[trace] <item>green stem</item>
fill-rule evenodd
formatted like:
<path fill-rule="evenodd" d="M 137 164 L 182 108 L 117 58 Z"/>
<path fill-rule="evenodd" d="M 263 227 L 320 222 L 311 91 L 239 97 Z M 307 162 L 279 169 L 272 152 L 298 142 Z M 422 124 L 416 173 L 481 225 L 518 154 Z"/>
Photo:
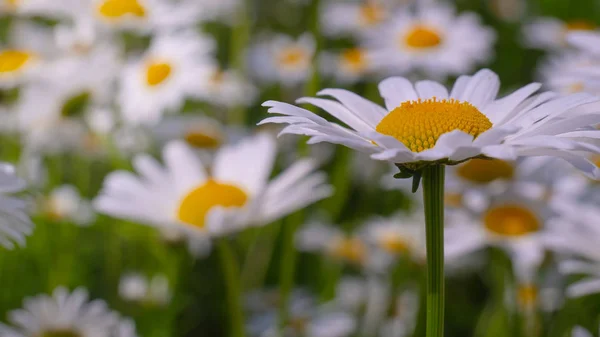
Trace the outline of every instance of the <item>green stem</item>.
<path fill-rule="evenodd" d="M 284 223 L 283 229 L 282 245 L 283 249 L 280 267 L 280 304 L 278 321 L 280 330 L 281 332 L 288 320 L 289 312 L 289 300 L 292 289 L 294 285 L 295 270 L 296 264 L 296 251 L 294 245 L 294 236 L 297 228 L 302 221 L 303 216 L 302 213 L 295 213 L 287 218 Z"/>
<path fill-rule="evenodd" d="M 442 165 L 432 165 L 425 168 L 422 176 L 425 213 L 427 249 L 427 280 L 426 335 L 428 337 L 443 337 L 444 321 L 444 181 L 445 167 Z"/>
<path fill-rule="evenodd" d="M 229 324 L 230 328 L 230 337 L 244 337 L 245 335 L 243 310 L 241 300 L 241 286 L 239 282 L 240 278 L 239 268 L 235 254 L 231 245 L 225 237 L 217 242 L 217 248 L 223 274 L 227 290 L 228 311 L 230 316 L 230 320 Z"/>

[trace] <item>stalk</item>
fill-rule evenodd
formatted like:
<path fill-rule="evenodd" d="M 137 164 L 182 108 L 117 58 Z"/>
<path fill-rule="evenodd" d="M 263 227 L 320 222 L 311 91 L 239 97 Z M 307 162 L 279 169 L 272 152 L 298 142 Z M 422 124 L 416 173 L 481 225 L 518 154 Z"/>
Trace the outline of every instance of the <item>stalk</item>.
<path fill-rule="evenodd" d="M 223 237 L 217 244 L 217 248 L 219 257 L 227 292 L 227 297 L 228 311 L 230 316 L 229 327 L 230 327 L 229 334 L 230 337 L 245 337 L 243 308 L 241 298 L 241 291 L 239 267 L 233 249 L 227 239 Z"/>

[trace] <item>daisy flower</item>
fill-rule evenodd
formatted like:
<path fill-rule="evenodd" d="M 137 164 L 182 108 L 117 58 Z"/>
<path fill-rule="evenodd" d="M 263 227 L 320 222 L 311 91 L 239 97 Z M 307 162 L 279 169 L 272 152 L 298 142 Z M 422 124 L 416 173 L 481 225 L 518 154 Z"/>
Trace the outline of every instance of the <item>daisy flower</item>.
<path fill-rule="evenodd" d="M 530 84 L 503 98 L 497 98 L 500 83 L 497 75 L 489 70 L 482 70 L 471 76 L 460 76 L 450 92 L 441 84 L 431 81 L 421 81 L 413 84 L 403 77 L 393 77 L 385 80 L 379 84 L 379 90 L 385 101 L 386 109 L 347 90 L 335 89 L 320 90 L 319 95 L 332 97 L 336 100 L 320 98 L 300 98 L 297 102 L 315 105 L 341 121 L 349 127 L 328 121 L 307 110 L 283 102 L 269 101 L 262 104 L 270 108 L 268 112 L 284 115 L 265 119 L 258 124 L 279 123 L 289 124 L 280 134 L 298 134 L 311 136 L 309 143 L 328 142 L 343 145 L 370 154 L 373 159 L 389 161 L 409 171 L 413 172 L 433 163 L 453 165 L 475 157 L 513 160 L 521 156 L 552 156 L 565 159 L 591 177 L 600 175 L 600 169 L 586 158 L 586 154 L 596 153 L 600 150 L 596 143 L 600 132 L 589 127 L 600 122 L 600 100 L 588 94 L 576 94 L 560 97 L 548 93 L 532 96 L 539 88 L 540 84 Z"/>
<path fill-rule="evenodd" d="M 141 155 L 134 158 L 133 165 L 139 176 L 129 172 L 119 171 L 109 174 L 100 195 L 95 199 L 95 206 L 99 211 L 116 217 L 129 219 L 161 228 L 179 228 L 194 236 L 216 235 L 238 231 L 252 225 L 264 225 L 330 195 L 332 189 L 324 183 L 326 177 L 321 173 L 313 173 L 315 167 L 311 160 L 301 160 L 270 182 L 269 178 L 276 153 L 274 140 L 268 135 L 260 134 L 241 141 L 234 145 L 225 146 L 217 151 L 210 173 L 203 163 L 199 161 L 190 147 L 179 141 L 175 141 L 166 145 L 163 152 L 164 167 L 147 155 Z"/>
<path fill-rule="evenodd" d="M 359 266 L 369 266 L 369 260 L 371 256 L 369 251 L 369 247 L 363 237 L 358 235 L 346 234 L 336 227 L 316 222 L 312 222 L 307 224 L 296 233 L 296 246 L 298 250 L 306 252 L 320 253 L 335 260 L 341 261 Z"/>
<path fill-rule="evenodd" d="M 0 245 L 8 249 L 14 248 L 16 244 L 21 245 L 25 245 L 25 236 L 31 234 L 33 228 L 33 224 L 26 213 L 27 203 L 24 201 L 10 195 L 19 192 L 23 190 L 25 186 L 24 182 L 15 176 L 15 170 L 13 166 L 5 163 L 0 163 L 0 212 L 2 215 L 2 221 L 0 221 Z"/>
<path fill-rule="evenodd" d="M 242 77 L 239 73 L 234 70 L 228 69 L 229 70 L 214 69 L 208 80 L 209 83 L 205 86 L 206 91 L 202 95 L 203 99 L 209 103 L 216 106 L 226 108 L 232 108 L 240 106 L 246 107 L 252 104 L 255 100 L 258 94 L 257 88 L 252 85 L 248 80 Z"/>
<path fill-rule="evenodd" d="M 376 27 L 388 19 L 392 10 L 392 1 L 367 0 L 367 1 L 354 2 L 332 1 L 326 4 L 322 11 L 321 22 L 323 33 L 328 36 L 334 37 L 346 35 L 352 35 L 356 36 Z"/>
<path fill-rule="evenodd" d="M 344 84 L 353 84 L 363 79 L 371 73 L 373 66 L 372 62 L 366 50 L 359 48 L 350 48 L 337 53 L 324 53 L 320 56 L 322 61 L 320 64 L 323 73 L 331 76 L 338 82 Z"/>
<path fill-rule="evenodd" d="M 99 300 L 89 301 L 87 291 L 81 287 L 70 293 L 65 287 L 57 287 L 51 296 L 43 294 L 24 299 L 24 308 L 8 312 L 8 319 L 12 326 L 0 325 L 0 333 L 4 336 L 24 337 L 29 336 L 80 336 L 84 337 L 111 336 L 118 331 L 120 323 L 119 315 L 108 308 L 106 302 Z"/>
<path fill-rule="evenodd" d="M 96 218 L 90 203 L 81 197 L 78 190 L 73 185 L 62 185 L 53 189 L 45 199 L 41 202 L 41 211 L 50 219 L 58 221 L 69 221 L 81 226 L 85 226 L 91 224 Z"/>
<path fill-rule="evenodd" d="M 213 60 L 210 54 L 214 48 L 214 41 L 208 37 L 189 31 L 176 33 L 164 33 L 156 36 L 146 54 L 140 59 L 130 62 L 124 70 L 120 83 L 120 89 L 117 99 L 121 107 L 124 121 L 133 125 L 144 124 L 154 124 L 159 121 L 163 113 L 180 109 L 186 98 L 199 96 L 204 92 L 202 85 L 210 85 L 208 80 L 213 72 Z"/>
<path fill-rule="evenodd" d="M 250 69 L 259 80 L 269 83 L 281 83 L 285 86 L 292 86 L 297 85 L 305 81 L 310 73 L 313 57 L 316 47 L 314 38 L 310 34 L 305 34 L 296 39 L 289 36 L 279 34 L 267 40 L 258 43 L 249 51 L 249 59 Z"/>
<path fill-rule="evenodd" d="M 539 76 L 542 83 L 550 90 L 563 94 L 568 94 L 580 92 L 585 92 L 596 95 L 600 95 L 600 76 L 594 76 L 594 69 L 600 75 L 600 58 L 595 59 L 589 55 L 578 52 L 569 52 L 558 55 L 552 55 L 541 64 L 539 71 Z"/>
<path fill-rule="evenodd" d="M 165 275 L 158 274 L 150 278 L 138 273 L 129 273 L 122 276 L 119 282 L 119 295 L 126 301 L 134 302 L 151 305 L 163 306 L 169 304 L 172 296 L 168 280 Z"/>
<path fill-rule="evenodd" d="M 448 5 L 433 5 L 420 6 L 416 12 L 405 9 L 401 10 L 382 26 L 369 33 L 364 41 L 364 45 L 371 53 L 376 69 L 386 73 L 403 74 L 413 71 L 421 71 L 434 78 L 443 78 L 449 75 L 456 75 L 472 71 L 475 65 L 489 61 L 492 54 L 492 46 L 495 40 L 495 35 L 494 31 L 481 25 L 479 18 L 476 14 L 472 13 L 455 14 L 455 10 Z"/>
<path fill-rule="evenodd" d="M 590 21 L 582 20 L 562 21 L 556 18 L 546 17 L 542 17 L 534 20 L 523 26 L 524 43 L 527 47 L 549 50 L 555 50 L 567 47 L 567 34 L 580 31 L 592 31 L 597 29 L 596 24 Z"/>

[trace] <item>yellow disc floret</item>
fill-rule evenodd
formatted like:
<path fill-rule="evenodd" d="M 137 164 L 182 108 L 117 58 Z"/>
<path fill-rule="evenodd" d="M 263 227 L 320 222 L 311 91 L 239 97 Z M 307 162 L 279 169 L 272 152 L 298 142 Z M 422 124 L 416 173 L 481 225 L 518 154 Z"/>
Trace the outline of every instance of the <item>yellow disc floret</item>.
<path fill-rule="evenodd" d="M 206 215 L 212 208 L 217 206 L 229 208 L 236 207 L 242 207 L 246 204 L 248 197 L 244 191 L 236 186 L 229 184 L 221 183 L 211 179 L 193 190 L 184 197 L 179 207 L 177 214 L 178 219 L 182 222 L 200 228 L 204 228 Z"/>
<path fill-rule="evenodd" d="M 486 184 L 496 180 L 510 180 L 514 175 L 514 168 L 511 163 L 497 159 L 472 159 L 458 167 L 457 172 L 458 176 L 470 182 L 477 184 Z"/>
<path fill-rule="evenodd" d="M 440 34 L 433 28 L 427 26 L 421 25 L 417 25 L 410 30 L 404 37 L 404 43 L 408 46 L 415 49 L 423 49 L 432 48 L 437 46 L 441 44 L 442 38 Z"/>
<path fill-rule="evenodd" d="M 152 62 L 147 65 L 146 72 L 146 81 L 149 86 L 156 86 L 164 82 L 169 76 L 171 74 L 172 68 L 170 64 L 162 62 Z"/>
<path fill-rule="evenodd" d="M 437 141 L 441 135 L 455 130 L 459 130 L 476 137 L 492 127 L 491 121 L 475 107 L 467 102 L 460 102 L 454 99 L 446 100 L 433 99 L 405 102 L 385 116 L 377 126 L 376 131 L 382 134 L 394 137 L 401 142 L 413 152 L 420 152 L 434 147 Z"/>
<path fill-rule="evenodd" d="M 15 50 L 11 49 L 0 52 L 0 74 L 5 73 L 11 73 L 22 69 L 33 56 L 32 54 L 26 51 L 20 50 Z"/>
<path fill-rule="evenodd" d="M 144 7 L 136 0 L 106 0 L 101 3 L 98 7 L 98 13 L 103 17 L 111 19 L 117 19 L 127 15 L 130 15 L 136 17 L 143 17 L 146 15 L 146 11 Z"/>
<path fill-rule="evenodd" d="M 540 222 L 536 216 L 531 210 L 516 204 L 507 204 L 509 205 L 504 205 L 493 207 L 486 212 L 483 219 L 486 229 L 495 234 L 511 237 L 517 237 L 527 235 L 539 231 L 541 228 Z"/>

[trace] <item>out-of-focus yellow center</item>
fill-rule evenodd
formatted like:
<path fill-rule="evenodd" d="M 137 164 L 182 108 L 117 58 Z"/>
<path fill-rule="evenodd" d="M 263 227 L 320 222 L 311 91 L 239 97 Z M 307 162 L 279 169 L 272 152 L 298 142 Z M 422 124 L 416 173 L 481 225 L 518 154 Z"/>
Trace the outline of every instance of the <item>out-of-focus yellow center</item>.
<path fill-rule="evenodd" d="M 136 0 L 107 0 L 100 3 L 97 9 L 100 15 L 106 18 L 113 19 L 117 19 L 127 15 L 130 15 L 141 18 L 146 16 L 146 9 Z"/>
<path fill-rule="evenodd" d="M 306 51 L 299 47 L 293 46 L 295 47 L 290 47 L 285 49 L 281 51 L 278 57 L 278 62 L 282 67 L 287 68 L 292 68 L 302 64 L 306 61 L 309 57 Z"/>
<path fill-rule="evenodd" d="M 220 70 L 217 70 L 211 75 L 210 80 L 211 82 L 216 85 L 220 85 L 223 82 L 224 78 L 224 72 Z"/>
<path fill-rule="evenodd" d="M 331 249 L 331 253 L 334 257 L 346 260 L 352 263 L 361 264 L 365 261 L 367 252 L 365 244 L 358 238 L 343 238 L 336 241 Z"/>
<path fill-rule="evenodd" d="M 81 337 L 81 334 L 75 331 L 64 329 L 66 330 L 59 329 L 55 329 L 57 330 L 50 330 L 42 332 L 41 337 Z"/>
<path fill-rule="evenodd" d="M 381 238 L 379 244 L 382 249 L 391 254 L 398 255 L 407 254 L 410 250 L 410 246 L 406 240 L 396 235 L 389 235 Z"/>
<path fill-rule="evenodd" d="M 146 72 L 146 81 L 149 86 L 156 86 L 164 82 L 170 75 L 172 71 L 172 67 L 169 63 L 161 62 L 152 62 L 147 65 Z"/>
<path fill-rule="evenodd" d="M 525 308 L 532 307 L 536 304 L 538 295 L 538 288 L 533 285 L 523 285 L 518 288 L 517 295 L 517 299 L 520 306 Z"/>
<path fill-rule="evenodd" d="M 246 204 L 248 197 L 244 191 L 236 186 L 224 183 L 220 183 L 214 180 L 210 179 L 187 194 L 182 200 L 177 213 L 177 217 L 181 222 L 192 225 L 199 228 L 204 228 L 206 215 L 212 208 L 217 206 L 229 208 L 237 208 L 242 207 Z"/>
<path fill-rule="evenodd" d="M 584 20 L 573 20 L 565 23 L 565 25 L 568 31 L 585 31 L 594 30 L 597 26 L 592 22 Z"/>
<path fill-rule="evenodd" d="M 353 72 L 359 72 L 365 70 L 367 63 L 365 56 L 364 51 L 358 48 L 353 48 L 343 51 L 341 54 L 342 65 L 347 69 Z"/>
<path fill-rule="evenodd" d="M 216 148 L 221 144 L 221 140 L 220 135 L 212 134 L 199 130 L 192 130 L 188 132 L 184 135 L 185 141 L 190 145 L 196 148 L 207 149 L 212 149 Z"/>
<path fill-rule="evenodd" d="M 445 193 L 444 198 L 445 205 L 450 207 L 459 208 L 463 206 L 463 195 L 460 193 L 454 193 L 449 192 Z"/>
<path fill-rule="evenodd" d="M 474 106 L 466 102 L 460 102 L 454 99 L 446 100 L 439 100 L 433 98 L 428 100 L 406 101 L 386 115 L 376 127 L 376 131 L 382 134 L 394 137 L 401 142 L 413 152 L 420 152 L 434 147 L 440 136 L 454 130 L 460 130 L 475 137 L 491 128 L 493 123 Z"/>
<path fill-rule="evenodd" d="M 415 25 L 404 37 L 404 44 L 412 48 L 417 49 L 426 49 L 435 47 L 441 44 L 442 38 L 440 34 L 434 28 L 423 25 Z"/>
<path fill-rule="evenodd" d="M 29 52 L 22 50 L 5 50 L 0 53 L 0 73 L 9 73 L 18 71 L 24 67 L 34 56 Z"/>
<path fill-rule="evenodd" d="M 368 2 L 360 7 L 360 20 L 363 26 L 372 26 L 376 25 L 384 20 L 385 16 L 385 10 L 379 5 L 373 2 Z"/>
<path fill-rule="evenodd" d="M 577 82 L 570 85 L 566 88 L 567 93 L 578 93 L 584 91 L 585 87 L 584 83 L 582 82 Z"/>
<path fill-rule="evenodd" d="M 486 184 L 499 179 L 508 180 L 514 177 L 514 168 L 512 164 L 502 160 L 496 159 L 471 159 L 457 168 L 457 175 L 462 178 L 470 182 L 477 184 Z"/>
<path fill-rule="evenodd" d="M 504 236 L 515 237 L 527 235 L 538 231 L 542 228 L 537 217 L 533 212 L 526 208 L 515 204 L 511 204 L 509 205 L 505 205 L 493 207 L 486 212 L 483 219 L 486 229 L 493 233 Z"/>
<path fill-rule="evenodd" d="M 21 0 L 4 0 L 5 3 L 9 6 L 13 8 L 16 8 L 19 4 Z"/>

